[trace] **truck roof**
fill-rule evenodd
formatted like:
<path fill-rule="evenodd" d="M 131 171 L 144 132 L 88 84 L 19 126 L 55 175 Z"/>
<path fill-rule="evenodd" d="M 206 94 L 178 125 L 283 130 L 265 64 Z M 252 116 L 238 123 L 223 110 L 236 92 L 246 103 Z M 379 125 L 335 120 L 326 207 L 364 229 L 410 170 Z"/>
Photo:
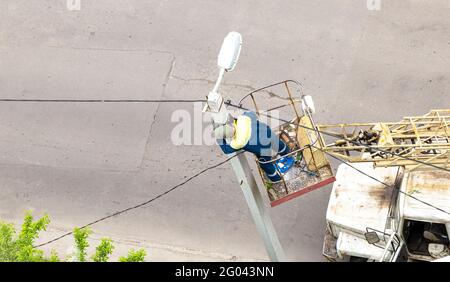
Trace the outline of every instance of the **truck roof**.
<path fill-rule="evenodd" d="M 336 224 L 355 231 L 356 232 L 365 232 L 367 227 L 379 230 L 384 230 L 388 214 L 393 189 L 385 186 L 381 183 L 370 178 L 345 164 L 341 164 L 338 168 L 336 179 L 330 197 L 327 212 L 327 220 Z M 393 186 L 397 175 L 398 167 L 377 168 L 370 162 L 364 163 L 353 163 L 351 165 L 373 177 L 389 185 Z"/>
<path fill-rule="evenodd" d="M 435 208 L 436 207 L 448 212 L 450 212 L 450 173 L 445 171 L 435 169 L 437 170 L 409 171 L 405 172 L 402 182 L 401 191 L 413 197 L 410 197 L 400 193 L 400 198 L 399 207 L 401 212 L 405 218 L 417 220 L 428 221 L 439 223 L 450 223 L 450 214 L 446 213 Z M 432 205 L 432 206 L 419 202 L 422 201 Z"/>

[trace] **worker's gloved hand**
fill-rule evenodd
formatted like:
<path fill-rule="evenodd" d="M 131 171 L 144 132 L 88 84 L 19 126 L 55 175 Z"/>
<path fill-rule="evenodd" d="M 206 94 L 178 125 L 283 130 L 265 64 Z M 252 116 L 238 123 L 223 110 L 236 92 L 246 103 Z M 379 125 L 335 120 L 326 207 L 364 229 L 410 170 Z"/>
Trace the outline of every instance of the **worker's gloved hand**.
<path fill-rule="evenodd" d="M 218 140 L 227 139 L 232 139 L 235 134 L 235 130 L 234 125 L 226 124 L 218 126 L 214 130 L 214 134 L 216 139 Z"/>

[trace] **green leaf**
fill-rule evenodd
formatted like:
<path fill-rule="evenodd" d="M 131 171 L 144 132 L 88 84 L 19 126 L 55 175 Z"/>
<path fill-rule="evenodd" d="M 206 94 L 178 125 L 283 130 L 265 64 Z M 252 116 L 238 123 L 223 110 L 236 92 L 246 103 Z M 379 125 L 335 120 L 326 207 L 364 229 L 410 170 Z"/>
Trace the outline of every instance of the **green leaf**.
<path fill-rule="evenodd" d="M 16 255 L 16 261 L 29 262 L 38 262 L 45 261 L 44 256 L 42 250 L 35 249 L 33 246 L 34 242 L 39 236 L 40 231 L 44 230 L 45 232 L 47 226 L 50 222 L 48 215 L 45 215 L 37 221 L 33 221 L 33 217 L 30 211 L 27 211 L 25 215 L 21 230 L 16 241 L 18 248 Z"/>
<path fill-rule="evenodd" d="M 120 257 L 119 260 L 121 262 L 144 262 L 145 256 L 146 256 L 146 252 L 144 249 L 140 249 L 136 251 L 133 249 L 131 249 L 126 257 Z"/>
<path fill-rule="evenodd" d="M 18 249 L 18 245 L 16 241 L 14 240 L 15 232 L 16 232 L 13 224 L 11 224 L 0 222 L 0 262 L 9 262 L 16 261 L 16 254 Z"/>
<path fill-rule="evenodd" d="M 109 258 L 113 251 L 114 247 L 112 243 L 112 240 L 108 238 L 102 238 L 100 244 L 96 247 L 96 251 L 94 255 L 92 256 L 92 260 L 95 262 L 107 262 Z"/>
<path fill-rule="evenodd" d="M 87 248 L 89 247 L 88 238 L 92 231 L 88 228 L 74 228 L 73 234 L 74 234 L 75 245 L 77 250 L 77 261 L 81 262 L 85 262 L 86 261 L 87 253 Z"/>
<path fill-rule="evenodd" d="M 50 262 L 60 262 L 60 260 L 56 252 L 57 251 L 52 250 L 51 253 L 50 258 L 47 260 Z"/>

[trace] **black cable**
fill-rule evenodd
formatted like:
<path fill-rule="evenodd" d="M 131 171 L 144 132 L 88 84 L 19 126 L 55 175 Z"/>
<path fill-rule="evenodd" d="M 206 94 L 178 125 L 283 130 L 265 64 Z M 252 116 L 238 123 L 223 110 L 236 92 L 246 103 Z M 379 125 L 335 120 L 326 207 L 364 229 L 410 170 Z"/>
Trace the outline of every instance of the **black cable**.
<path fill-rule="evenodd" d="M 274 107 L 264 111 L 264 112 L 268 112 L 278 109 L 286 107 L 291 105 L 293 104 L 290 103 L 286 104 Z"/>
<path fill-rule="evenodd" d="M 195 174 L 184 181 L 176 185 L 162 193 L 146 201 L 136 205 L 115 212 L 109 215 L 96 220 L 82 226 L 79 228 L 82 229 L 88 227 L 100 222 L 119 215 L 132 210 L 139 208 L 148 204 L 164 196 L 178 188 L 181 187 L 193 179 L 210 170 L 220 166 L 226 163 L 232 159 L 240 154 L 244 153 L 244 151 L 240 151 L 234 155 L 212 166 L 206 168 Z M 33 248 L 41 247 L 50 244 L 74 233 L 70 231 L 53 239 L 37 245 Z"/>
<path fill-rule="evenodd" d="M 271 118 L 290 124 L 301 127 L 305 129 L 315 131 L 322 134 L 330 136 L 336 138 L 344 139 L 346 141 L 350 142 L 355 145 L 362 146 L 374 150 L 387 154 L 389 154 L 408 160 L 424 165 L 428 166 L 448 172 L 450 172 L 450 169 L 449 169 L 415 159 L 411 158 L 392 152 L 391 152 L 377 148 L 372 147 L 369 145 L 345 138 L 336 134 L 326 132 L 303 125 L 282 119 L 283 118 L 274 117 L 269 114 L 263 113 L 259 113 L 265 116 Z M 236 108 L 248 111 L 252 110 L 246 108 L 241 105 L 235 105 L 227 101 L 226 105 Z"/>
<path fill-rule="evenodd" d="M 172 99 L 174 100 L 168 99 L 16 99 L 0 98 L 0 102 L 32 102 L 59 103 L 57 102 L 64 103 L 171 103 L 169 102 L 182 103 L 205 102 L 205 99 Z"/>

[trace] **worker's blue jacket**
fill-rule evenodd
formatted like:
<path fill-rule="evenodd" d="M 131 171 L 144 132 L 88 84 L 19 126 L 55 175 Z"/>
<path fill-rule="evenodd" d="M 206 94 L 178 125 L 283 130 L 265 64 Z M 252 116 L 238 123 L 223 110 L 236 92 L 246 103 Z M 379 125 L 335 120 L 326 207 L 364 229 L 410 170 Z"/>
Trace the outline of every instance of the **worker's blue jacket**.
<path fill-rule="evenodd" d="M 290 152 L 289 147 L 275 134 L 272 131 L 268 125 L 262 122 L 258 121 L 256 114 L 253 112 L 246 112 L 238 118 L 234 123 L 235 127 L 235 135 L 232 140 L 220 139 L 217 141 L 224 153 L 228 154 L 239 151 L 241 149 L 255 154 L 259 160 L 264 162 L 269 161 L 278 155 L 283 156 Z M 277 181 L 281 180 L 277 170 L 276 164 L 272 163 L 268 163 L 264 164 L 260 163 L 261 168 L 263 169 L 269 179 L 273 181 Z"/>

